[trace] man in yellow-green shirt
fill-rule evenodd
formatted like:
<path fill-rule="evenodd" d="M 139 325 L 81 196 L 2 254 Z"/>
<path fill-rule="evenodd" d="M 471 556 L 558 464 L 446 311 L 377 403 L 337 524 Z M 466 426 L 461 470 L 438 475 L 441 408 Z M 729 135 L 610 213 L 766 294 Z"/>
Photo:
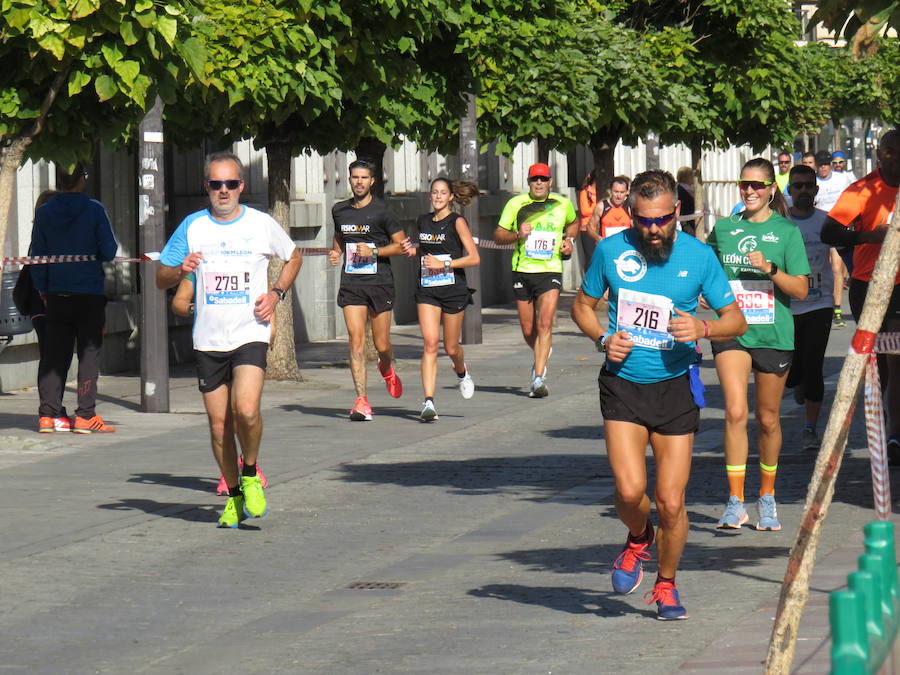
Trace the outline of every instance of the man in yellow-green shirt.
<path fill-rule="evenodd" d="M 562 285 L 562 259 L 572 254 L 572 239 L 577 233 L 578 226 L 575 208 L 570 200 L 561 195 L 551 192 L 552 182 L 550 167 L 542 162 L 531 165 L 528 175 L 529 192 L 512 197 L 504 207 L 494 236 L 495 242 L 502 244 L 515 243 L 512 260 L 513 286 L 523 337 L 534 352 L 534 365 L 532 370 L 529 397 L 540 398 L 547 396 L 549 392 L 546 383 L 546 367 L 552 344 L 552 326 Z"/>

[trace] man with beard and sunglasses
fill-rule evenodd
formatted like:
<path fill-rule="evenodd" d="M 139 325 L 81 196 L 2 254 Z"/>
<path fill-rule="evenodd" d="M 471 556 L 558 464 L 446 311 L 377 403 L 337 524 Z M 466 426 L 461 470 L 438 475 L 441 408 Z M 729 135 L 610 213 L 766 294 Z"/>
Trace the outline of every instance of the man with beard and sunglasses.
<path fill-rule="evenodd" d="M 631 594 L 643 580 L 643 563 L 651 558 L 648 550 L 656 537 L 659 559 L 655 588 L 645 596 L 648 603 L 656 601 L 659 620 L 687 619 L 687 613 L 679 599 L 675 576 L 688 533 L 685 492 L 690 472 L 693 437 L 699 425 L 699 409 L 693 398 L 688 374 L 698 339 L 727 339 L 743 334 L 747 325 L 713 249 L 675 228 L 679 212 L 676 180 L 667 172 L 654 170 L 639 174 L 632 183 L 631 200 L 634 227 L 599 242 L 572 310 L 572 319 L 607 357 L 598 378 L 607 452 L 615 480 L 615 505 L 620 519 L 629 528 L 625 547 L 613 563 L 612 584 L 616 593 Z M 655 501 L 659 518 L 658 535 L 649 521 L 651 502 L 647 495 L 646 444 L 651 444 L 656 463 Z M 700 320 L 694 316 L 700 294 L 719 317 L 715 320 Z M 609 292 L 609 324 L 604 331 L 595 310 L 605 292 Z"/>
<path fill-rule="evenodd" d="M 501 214 L 494 236 L 495 242 L 501 244 L 515 244 L 512 259 L 513 288 L 522 332 L 526 342 L 534 354 L 534 364 L 531 372 L 529 398 L 541 398 L 548 396 L 549 390 L 546 383 L 547 365 L 552 349 L 552 328 L 562 285 L 562 258 L 572 253 L 573 241 L 579 227 L 575 210 L 571 201 L 564 196 L 551 192 L 552 182 L 550 167 L 543 163 L 535 163 L 528 170 L 529 192 L 515 196 L 508 201 Z"/>
<path fill-rule="evenodd" d="M 792 300 L 790 308 L 794 321 L 794 356 L 785 386 L 794 389 L 794 399 L 800 405 L 805 405 L 805 424 L 802 434 L 802 449 L 807 450 L 818 450 L 819 442 L 816 429 L 824 394 L 823 364 L 832 322 L 832 291 L 834 284 L 834 275 L 831 260 L 833 249 L 820 241 L 820 236 L 826 213 L 814 207 L 814 200 L 818 189 L 815 170 L 802 165 L 791 168 L 789 182 L 792 204 L 788 211 L 789 219 L 796 224 L 802 235 L 810 267 L 808 295 L 802 300 Z"/>
<path fill-rule="evenodd" d="M 172 288 L 193 273 L 196 291 L 195 318 L 192 334 L 199 384 L 208 418 L 213 453 L 228 487 L 228 500 L 217 526 L 235 529 L 245 517 L 262 518 L 268 510 L 257 462 L 263 427 L 260 408 L 272 322 L 277 304 L 285 299 L 302 264 L 302 255 L 284 229 L 269 215 L 238 203 L 244 188 L 241 160 L 233 153 L 221 152 L 208 156 L 204 183 L 211 206 L 187 216 L 163 248 L 156 280 L 158 288 Z M 268 261 L 276 257 L 286 262 L 273 287 L 268 287 Z M 238 466 L 237 441 L 241 449 L 242 468 Z"/>

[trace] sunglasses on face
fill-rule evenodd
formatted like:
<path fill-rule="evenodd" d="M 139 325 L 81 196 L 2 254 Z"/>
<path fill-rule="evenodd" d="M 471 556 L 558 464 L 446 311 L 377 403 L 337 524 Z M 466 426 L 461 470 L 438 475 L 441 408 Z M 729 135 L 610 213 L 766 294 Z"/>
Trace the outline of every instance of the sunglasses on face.
<path fill-rule="evenodd" d="M 835 160 L 837 161 L 833 161 L 832 164 L 834 166 L 842 166 L 846 163 L 845 162 L 844 160 Z"/>
<path fill-rule="evenodd" d="M 646 228 L 649 228 L 655 225 L 661 227 L 671 221 L 675 216 L 674 210 L 672 213 L 660 217 L 652 218 L 647 218 L 642 216 L 634 215 L 634 220 L 640 225 Z"/>
<path fill-rule="evenodd" d="M 528 182 L 541 182 L 543 183 L 551 181 L 550 177 L 542 176 L 536 176 L 528 179 Z"/>
<path fill-rule="evenodd" d="M 793 182 L 789 184 L 791 189 L 813 189 L 817 186 L 815 182 Z"/>
<path fill-rule="evenodd" d="M 778 160 L 778 164 L 782 165 L 791 163 L 791 160 Z"/>
<path fill-rule="evenodd" d="M 243 182 L 241 179 L 229 179 L 227 180 L 207 180 L 206 183 L 209 189 L 215 191 L 221 190 L 223 186 L 230 190 L 237 190 Z"/>
<path fill-rule="evenodd" d="M 737 182 L 739 188 L 748 188 L 756 191 L 761 190 L 773 184 L 774 181 L 764 181 L 744 179 L 739 179 Z"/>

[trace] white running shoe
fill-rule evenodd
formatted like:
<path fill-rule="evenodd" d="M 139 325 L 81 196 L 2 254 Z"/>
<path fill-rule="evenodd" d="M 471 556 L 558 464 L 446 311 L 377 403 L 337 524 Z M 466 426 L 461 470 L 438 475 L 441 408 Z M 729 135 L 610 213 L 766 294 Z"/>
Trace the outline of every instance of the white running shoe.
<path fill-rule="evenodd" d="M 425 422 L 429 422 L 439 419 L 434 405 L 431 400 L 427 400 L 422 403 L 422 410 L 420 414 L 420 419 Z"/>
<path fill-rule="evenodd" d="M 458 387 L 461 394 L 464 399 L 470 399 L 473 397 L 475 390 L 475 384 L 469 373 L 468 369 L 466 369 L 465 375 L 459 379 Z"/>

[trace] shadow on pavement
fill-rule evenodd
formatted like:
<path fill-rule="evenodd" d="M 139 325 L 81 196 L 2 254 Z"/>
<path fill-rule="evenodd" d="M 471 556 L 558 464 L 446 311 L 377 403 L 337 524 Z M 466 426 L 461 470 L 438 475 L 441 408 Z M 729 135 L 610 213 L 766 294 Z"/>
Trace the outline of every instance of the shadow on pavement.
<path fill-rule="evenodd" d="M 481 598 L 489 598 L 517 602 L 522 604 L 543 606 L 553 610 L 576 614 L 592 614 L 603 617 L 615 617 L 630 614 L 640 614 L 654 619 L 656 615 L 655 609 L 640 610 L 627 603 L 596 590 L 566 587 L 533 587 L 510 584 L 492 584 L 468 591 L 468 595 Z"/>
<path fill-rule="evenodd" d="M 605 458 L 594 455 L 557 454 L 514 457 L 480 458 L 456 461 L 450 460 L 364 464 L 344 464 L 340 466 L 345 481 L 397 485 L 408 487 L 435 486 L 455 489 L 461 494 L 482 494 L 503 490 L 521 488 L 550 493 L 557 493 L 595 478 L 610 475 Z M 530 495 L 524 499 L 539 500 L 547 497 Z"/>
<path fill-rule="evenodd" d="M 26 414 L 4 413 L 0 413 L 0 428 L 5 431 L 18 430 L 20 429 L 25 431 L 36 432 L 38 424 L 38 416 L 36 410 L 33 415 Z"/>
<path fill-rule="evenodd" d="M 149 514 L 192 522 L 198 522 L 215 523 L 219 516 L 220 507 L 207 504 L 167 503 L 144 499 L 123 499 L 116 503 L 99 504 L 97 508 L 113 511 L 142 511 Z"/>
<path fill-rule="evenodd" d="M 218 483 L 218 479 L 210 477 L 180 476 L 164 473 L 138 473 L 133 475 L 126 481 L 132 483 L 159 485 L 164 485 L 207 492 L 214 492 Z"/>
<path fill-rule="evenodd" d="M 348 415 L 349 411 L 352 406 L 352 402 L 351 405 L 345 408 L 329 408 L 310 406 L 306 406 L 299 404 L 290 404 L 278 406 L 278 408 L 287 412 L 298 412 L 310 415 L 341 419 L 350 422 Z M 375 416 L 393 417 L 398 418 L 419 421 L 418 413 L 408 408 L 378 406 L 373 408 L 373 412 Z"/>

